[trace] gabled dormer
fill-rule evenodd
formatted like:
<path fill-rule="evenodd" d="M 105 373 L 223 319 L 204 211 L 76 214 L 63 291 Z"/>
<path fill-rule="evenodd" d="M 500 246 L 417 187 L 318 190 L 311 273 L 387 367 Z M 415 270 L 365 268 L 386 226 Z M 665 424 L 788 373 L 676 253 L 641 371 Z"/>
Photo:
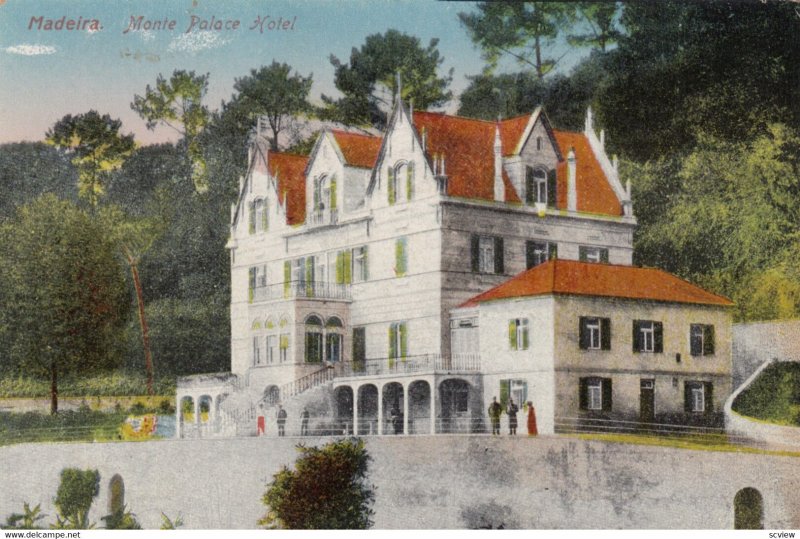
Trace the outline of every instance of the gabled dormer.
<path fill-rule="evenodd" d="M 375 209 L 407 204 L 415 200 L 436 196 L 437 188 L 431 156 L 426 153 L 424 146 L 424 133 L 420 133 L 414 126 L 412 109 L 407 107 L 398 99 L 387 124 L 387 128 L 370 178 L 367 193 L 369 208 Z"/>

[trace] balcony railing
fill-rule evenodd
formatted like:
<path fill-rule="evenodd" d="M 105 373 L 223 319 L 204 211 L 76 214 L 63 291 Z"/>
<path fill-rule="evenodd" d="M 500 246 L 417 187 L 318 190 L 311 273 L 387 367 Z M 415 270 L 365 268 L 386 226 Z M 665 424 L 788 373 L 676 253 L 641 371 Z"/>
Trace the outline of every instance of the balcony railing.
<path fill-rule="evenodd" d="M 317 210 L 310 213 L 307 218 L 307 224 L 313 226 L 330 225 L 334 225 L 338 223 L 338 209 L 331 209 L 329 210 Z"/>
<path fill-rule="evenodd" d="M 326 299 L 351 300 L 351 289 L 349 284 L 344 284 L 310 281 L 293 281 L 286 283 L 281 283 L 254 288 L 251 292 L 251 301 L 265 301 L 269 300 L 302 298 L 309 299 Z"/>
<path fill-rule="evenodd" d="M 394 359 L 390 358 L 348 362 L 344 363 L 337 367 L 337 376 L 347 377 L 358 376 L 370 376 L 390 374 L 419 374 L 428 373 L 432 374 L 456 372 L 461 373 L 480 373 L 480 355 L 460 354 L 449 356 L 443 356 L 439 354 L 427 354 Z"/>

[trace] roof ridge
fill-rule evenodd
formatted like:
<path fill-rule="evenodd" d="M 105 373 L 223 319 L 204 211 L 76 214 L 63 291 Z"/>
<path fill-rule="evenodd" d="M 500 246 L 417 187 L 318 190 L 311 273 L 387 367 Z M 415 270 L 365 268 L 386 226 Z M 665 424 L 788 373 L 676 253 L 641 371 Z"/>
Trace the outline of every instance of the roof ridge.
<path fill-rule="evenodd" d="M 335 133 L 339 133 L 347 135 L 352 135 L 367 138 L 382 139 L 384 136 L 365 134 L 348 131 L 342 129 L 330 128 L 330 132 Z"/>
<path fill-rule="evenodd" d="M 306 159 L 310 158 L 310 156 L 306 154 L 307 155 L 297 153 L 287 152 L 268 150 L 267 155 L 267 156 L 272 155 L 279 155 L 284 156 L 304 158 Z"/>

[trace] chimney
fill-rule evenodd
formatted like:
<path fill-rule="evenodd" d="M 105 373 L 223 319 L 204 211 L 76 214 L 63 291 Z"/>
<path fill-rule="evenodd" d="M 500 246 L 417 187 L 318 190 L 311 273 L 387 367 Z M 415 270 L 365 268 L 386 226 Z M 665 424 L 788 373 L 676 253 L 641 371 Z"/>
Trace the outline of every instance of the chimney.
<path fill-rule="evenodd" d="M 505 188 L 502 177 L 502 147 L 499 129 L 499 126 L 496 126 L 494 145 L 494 200 L 501 202 L 505 201 Z"/>
<path fill-rule="evenodd" d="M 576 158 L 573 146 L 568 153 L 567 162 L 568 173 L 567 184 L 567 210 L 571 212 L 577 211 L 577 197 L 576 174 Z"/>
<path fill-rule="evenodd" d="M 593 116 L 592 112 L 591 107 L 588 107 L 587 110 L 585 122 L 585 132 L 589 132 L 593 130 Z"/>
<path fill-rule="evenodd" d="M 632 198 L 631 196 L 632 192 L 631 187 L 631 182 L 629 178 L 626 182 L 626 198 L 623 202 L 623 210 L 624 216 L 629 217 L 633 216 L 632 202 Z"/>

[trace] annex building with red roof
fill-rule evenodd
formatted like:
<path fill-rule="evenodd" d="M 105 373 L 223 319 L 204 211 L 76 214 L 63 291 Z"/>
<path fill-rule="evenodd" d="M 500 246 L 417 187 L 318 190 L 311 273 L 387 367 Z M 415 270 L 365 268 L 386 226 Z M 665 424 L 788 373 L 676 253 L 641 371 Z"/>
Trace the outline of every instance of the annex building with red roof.
<path fill-rule="evenodd" d="M 635 219 L 630 186 L 620 183 L 617 162 L 606 155 L 604 132 L 596 132 L 591 110 L 580 133 L 555 129 L 541 108 L 515 118 L 486 121 L 415 109 L 398 99 L 380 136 L 352 129 L 322 129 L 308 156 L 274 151 L 257 132 L 249 148 L 247 173 L 240 180 L 238 201 L 231 207 L 231 374 L 179 381 L 178 401 L 213 410 L 208 423 L 179 421 L 180 432 L 256 433 L 262 423 L 269 435 L 275 421 L 257 422 L 256 416 L 273 417 L 279 404 L 295 419 L 305 407 L 311 415 L 311 428 L 358 434 L 480 432 L 488 428 L 487 406 L 496 395 L 505 407 L 510 396 L 555 411 L 558 402 L 577 403 L 559 411 L 577 417 L 614 417 L 638 406 L 640 387 L 630 379 L 655 380 L 654 418 L 665 409 L 660 399 L 681 400 L 686 382 L 714 383 L 714 403 L 729 390 L 712 372 L 702 376 L 688 351 L 691 325 L 714 326 L 717 357 L 724 356 L 728 332 L 722 318 L 694 316 L 693 312 L 728 313 L 726 300 L 658 271 L 632 268 Z M 616 344 L 631 339 L 632 329 L 621 326 L 625 312 L 663 325 L 664 352 L 606 354 L 578 346 L 588 335 L 577 320 L 600 320 L 613 320 Z M 517 329 L 518 348 L 508 348 L 511 320 L 528 330 Z M 686 311 L 685 327 L 673 328 L 670 315 Z M 552 302 L 546 324 L 540 302 Z M 518 303 L 537 307 L 527 314 L 515 308 Z M 666 282 L 672 299 L 661 297 Z M 617 370 L 629 378 L 617 382 Z"/>

